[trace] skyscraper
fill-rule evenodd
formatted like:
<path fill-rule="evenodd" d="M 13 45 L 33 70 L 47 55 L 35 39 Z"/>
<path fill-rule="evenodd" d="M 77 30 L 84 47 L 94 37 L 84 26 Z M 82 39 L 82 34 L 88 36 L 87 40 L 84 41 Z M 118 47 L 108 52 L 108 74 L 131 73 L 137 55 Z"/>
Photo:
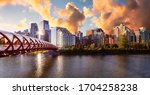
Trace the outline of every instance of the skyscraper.
<path fill-rule="evenodd" d="M 105 43 L 105 35 L 104 31 L 100 28 L 95 28 L 97 29 L 87 30 L 86 35 L 89 37 L 91 37 L 91 40 L 97 45 L 104 45 Z"/>
<path fill-rule="evenodd" d="M 128 41 L 128 44 L 133 43 L 137 42 L 136 41 L 136 36 L 134 31 L 129 28 L 125 25 L 124 24 L 120 24 L 120 25 L 115 27 L 113 33 L 114 31 L 114 35 L 115 34 L 117 39 L 119 40 L 119 38 L 121 35 L 125 35 Z"/>
<path fill-rule="evenodd" d="M 76 42 L 75 39 L 76 39 L 75 35 L 73 35 L 65 28 L 61 27 L 57 27 L 56 32 L 56 45 L 60 48 L 70 46 L 74 46 Z"/>
<path fill-rule="evenodd" d="M 38 29 L 38 25 L 35 23 L 31 23 L 30 32 L 30 36 L 36 38 L 37 38 Z"/>
<path fill-rule="evenodd" d="M 82 45 L 83 35 L 84 34 L 80 31 L 78 31 L 74 34 L 76 35 L 75 40 L 76 38 L 76 45 L 78 46 Z"/>
<path fill-rule="evenodd" d="M 56 45 L 57 40 L 56 42 L 57 38 L 57 29 L 56 31 L 57 27 L 52 27 L 50 28 L 51 30 L 51 44 L 52 44 L 56 46 L 57 44 Z"/>
<path fill-rule="evenodd" d="M 49 22 L 45 20 L 44 19 L 41 23 L 40 21 L 40 25 L 39 29 L 40 27 L 39 31 L 38 38 L 45 41 L 51 42 L 51 31 L 49 27 Z"/>
<path fill-rule="evenodd" d="M 141 27 L 139 30 L 140 34 L 140 42 L 143 43 L 150 44 L 150 30 L 146 29 L 145 27 Z"/>
<path fill-rule="evenodd" d="M 83 33 L 81 31 L 77 31 L 79 32 L 76 32 L 76 36 L 81 40 L 83 36 Z"/>

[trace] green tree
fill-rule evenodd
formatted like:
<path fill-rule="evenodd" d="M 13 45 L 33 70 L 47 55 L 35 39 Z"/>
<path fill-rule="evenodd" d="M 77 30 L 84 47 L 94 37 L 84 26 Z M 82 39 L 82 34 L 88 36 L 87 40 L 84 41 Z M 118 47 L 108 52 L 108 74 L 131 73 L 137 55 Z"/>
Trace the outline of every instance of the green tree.
<path fill-rule="evenodd" d="M 94 49 L 95 48 L 95 44 L 93 42 L 90 46 L 90 49 Z"/>
<path fill-rule="evenodd" d="M 125 35 L 120 35 L 119 38 L 118 44 L 119 48 L 123 49 L 128 48 L 128 43 L 127 36 Z"/>

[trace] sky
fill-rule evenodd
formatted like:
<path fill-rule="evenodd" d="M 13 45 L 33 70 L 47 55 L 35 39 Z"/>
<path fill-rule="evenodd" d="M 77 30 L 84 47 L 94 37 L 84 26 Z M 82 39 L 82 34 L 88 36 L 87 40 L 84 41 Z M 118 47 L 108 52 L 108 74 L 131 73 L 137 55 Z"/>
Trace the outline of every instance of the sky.
<path fill-rule="evenodd" d="M 27 29 L 30 28 L 30 24 L 33 22 L 39 24 L 40 21 L 44 20 L 44 19 L 49 21 L 51 27 L 59 26 L 67 28 L 71 33 L 75 33 L 76 31 L 80 31 L 84 33 L 85 35 L 86 30 L 91 29 L 98 28 L 102 28 L 107 33 L 111 33 L 113 27 L 122 23 L 126 24 L 126 25 L 135 30 L 136 30 L 140 27 L 145 26 L 149 28 L 150 26 L 150 22 L 146 19 L 149 19 L 150 15 L 149 12 L 150 4 L 149 0 L 0 0 L 0 30 L 10 31 L 10 32 Z M 145 16 L 141 15 L 143 13 L 149 13 Z M 139 17 L 137 20 L 137 16 Z"/>
<path fill-rule="evenodd" d="M 43 20 L 42 16 L 41 16 L 36 12 L 28 7 L 22 6 L 24 5 L 16 4 L 8 4 L 0 6 L 0 30 L 10 31 L 10 32 L 22 30 L 26 29 L 30 27 L 30 23 L 34 22 L 39 24 L 39 22 Z M 90 0 L 51 0 L 51 9 L 50 11 L 53 17 L 58 17 L 57 12 L 56 14 L 56 10 L 57 8 L 61 8 L 65 9 L 66 4 L 69 2 L 73 2 L 81 11 L 83 10 L 83 6 L 92 7 L 92 1 Z M 79 30 L 81 29 L 81 31 L 86 31 L 90 25 L 90 20 L 88 19 L 82 22 L 85 24 L 82 29 L 81 27 Z M 51 24 L 50 25 L 51 27 Z"/>

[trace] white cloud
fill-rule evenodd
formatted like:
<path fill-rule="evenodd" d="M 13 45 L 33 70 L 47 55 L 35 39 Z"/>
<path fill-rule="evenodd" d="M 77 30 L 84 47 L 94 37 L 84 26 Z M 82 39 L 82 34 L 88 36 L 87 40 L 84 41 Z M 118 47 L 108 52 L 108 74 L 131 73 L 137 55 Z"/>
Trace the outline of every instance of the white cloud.
<path fill-rule="evenodd" d="M 22 13 L 27 13 L 27 11 L 28 10 L 24 9 L 23 8 Z"/>
<path fill-rule="evenodd" d="M 0 15 L 0 21 L 3 19 Z"/>
<path fill-rule="evenodd" d="M 81 0 L 82 2 L 86 2 L 86 0 Z"/>
<path fill-rule="evenodd" d="M 16 28 L 14 24 L 12 24 L 5 22 L 1 22 L 0 25 L 0 30 L 6 30 L 4 31 L 15 32 L 11 30 L 18 30 L 17 27 Z"/>
<path fill-rule="evenodd" d="M 20 23 L 15 26 L 19 29 L 26 29 L 27 27 L 27 19 L 25 18 L 22 19 L 18 22 Z"/>
<path fill-rule="evenodd" d="M 91 30 L 92 29 L 97 28 L 96 24 L 92 22 L 91 22 L 89 26 Z"/>
<path fill-rule="evenodd" d="M 26 29 L 27 27 L 27 19 L 25 18 L 21 20 L 20 20 L 18 24 L 16 23 L 9 22 L 5 21 L 1 16 L 0 18 L 0 30 L 3 30 L 11 32 L 22 30 Z"/>

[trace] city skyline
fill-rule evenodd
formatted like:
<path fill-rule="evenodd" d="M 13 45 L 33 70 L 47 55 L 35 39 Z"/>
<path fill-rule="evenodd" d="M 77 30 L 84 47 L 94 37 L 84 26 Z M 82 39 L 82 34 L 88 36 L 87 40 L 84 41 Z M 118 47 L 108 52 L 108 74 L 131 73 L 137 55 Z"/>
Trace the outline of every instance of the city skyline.
<path fill-rule="evenodd" d="M 149 19 L 149 13 L 145 16 L 139 16 L 142 14 L 146 13 L 148 8 L 149 8 L 150 3 L 146 1 L 149 1 L 147 0 L 143 0 L 142 2 L 139 0 L 111 0 L 107 1 L 101 0 L 62 0 L 62 3 L 58 0 L 29 0 L 31 1 L 25 0 L 24 1 L 18 0 L 10 0 L 12 1 L 7 0 L 3 0 L 1 1 L 0 2 L 0 13 L 1 11 L 0 18 L 0 29 L 3 30 L 14 31 L 23 30 L 29 28 L 30 24 L 34 22 L 38 23 L 44 19 L 49 20 L 50 24 L 50 26 L 58 26 L 67 28 L 71 33 L 77 32 L 78 30 L 82 31 L 85 35 L 86 30 L 91 29 L 97 28 L 101 28 L 105 30 L 104 31 L 108 33 L 114 26 L 120 24 L 120 23 L 124 23 L 136 30 L 140 28 L 138 27 L 144 26 L 148 28 L 149 28 L 149 23 L 147 19 L 148 17 Z M 139 15 L 138 20 L 136 20 L 136 16 Z M 125 14 L 130 13 L 129 17 Z M 148 7 L 146 10 L 144 6 Z"/>

